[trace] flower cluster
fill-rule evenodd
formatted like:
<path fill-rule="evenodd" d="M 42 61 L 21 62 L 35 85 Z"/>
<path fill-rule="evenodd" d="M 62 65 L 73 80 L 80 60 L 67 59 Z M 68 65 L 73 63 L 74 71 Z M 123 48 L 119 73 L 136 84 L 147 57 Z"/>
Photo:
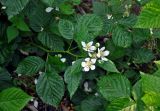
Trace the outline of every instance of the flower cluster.
<path fill-rule="evenodd" d="M 81 64 L 82 68 L 83 66 L 83 71 L 88 72 L 90 70 L 94 70 L 96 68 L 95 66 L 97 59 L 98 61 L 99 62 L 108 61 L 108 59 L 106 58 L 109 54 L 109 51 L 104 49 L 106 48 L 105 47 L 101 47 L 100 49 L 100 45 L 101 44 L 97 43 L 94 45 L 93 46 L 93 41 L 92 41 L 88 43 L 82 42 L 81 43 L 83 47 L 83 50 L 87 52 L 88 52 L 89 57 L 84 60 Z"/>

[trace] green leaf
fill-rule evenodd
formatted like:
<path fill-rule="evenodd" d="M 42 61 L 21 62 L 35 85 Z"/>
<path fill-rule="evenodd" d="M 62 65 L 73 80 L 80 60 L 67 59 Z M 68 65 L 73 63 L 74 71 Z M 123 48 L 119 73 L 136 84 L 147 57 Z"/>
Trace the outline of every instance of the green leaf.
<path fill-rule="evenodd" d="M 66 67 L 65 63 L 63 63 L 60 59 L 62 58 L 58 57 L 49 55 L 48 58 L 48 64 L 52 66 L 51 67 L 55 69 L 57 72 L 61 72 L 65 71 Z"/>
<path fill-rule="evenodd" d="M 128 98 L 120 98 L 116 99 L 112 101 L 111 102 L 106 109 L 106 111 L 136 111 L 136 105 L 134 101 Z"/>
<path fill-rule="evenodd" d="M 106 61 L 99 63 L 98 61 L 98 66 L 105 70 L 109 72 L 115 72 L 119 73 L 119 72 L 116 67 L 114 63 L 110 60 Z"/>
<path fill-rule="evenodd" d="M 107 5 L 103 2 L 93 1 L 93 13 L 100 16 L 105 17 L 108 11 Z"/>
<path fill-rule="evenodd" d="M 142 98 L 143 102 L 147 105 L 151 106 L 155 106 L 158 107 L 156 106 L 160 107 L 160 101 L 159 97 L 160 99 L 160 94 L 152 93 L 149 93 L 145 94 Z"/>
<path fill-rule="evenodd" d="M 55 35 L 51 34 L 53 33 L 47 32 L 42 32 L 38 34 L 38 40 L 45 46 L 51 49 L 52 50 L 63 50 L 64 45 L 63 40 L 59 37 Z"/>
<path fill-rule="evenodd" d="M 123 76 L 119 74 L 114 74 L 110 75 L 102 77 L 101 78 L 98 82 L 98 85 L 100 93 L 104 96 L 104 98 L 110 101 L 112 101 L 114 99 L 121 97 L 129 97 L 131 92 L 131 88 L 129 80 L 124 76 Z"/>
<path fill-rule="evenodd" d="M 9 87 L 12 86 L 11 83 L 11 79 L 12 79 L 9 72 L 5 69 L 0 67 L 0 91 Z"/>
<path fill-rule="evenodd" d="M 59 31 L 64 38 L 69 39 L 73 39 L 74 31 L 74 27 L 72 23 L 73 22 L 69 22 L 71 21 L 61 19 L 59 22 L 58 26 L 59 30 Z"/>
<path fill-rule="evenodd" d="M 25 22 L 23 17 L 19 16 L 16 16 L 12 18 L 11 19 L 10 21 L 15 25 L 13 26 L 16 26 L 19 30 L 24 31 L 30 31 L 29 27 L 28 26 Z"/>
<path fill-rule="evenodd" d="M 28 4 L 29 0 L 6 0 L 4 3 L 3 1 L 1 2 L 5 7 L 6 5 L 6 12 L 8 16 L 8 18 L 10 18 L 14 16 L 15 15 L 19 14 L 24 8 L 24 7 Z"/>
<path fill-rule="evenodd" d="M 53 6 L 55 0 L 41 0 L 42 2 L 49 6 Z"/>
<path fill-rule="evenodd" d="M 75 10 L 74 9 L 72 5 L 68 3 L 65 2 L 61 4 L 59 8 L 60 8 L 60 11 L 64 14 L 69 15 L 73 14 Z"/>
<path fill-rule="evenodd" d="M 147 63 L 151 61 L 154 57 L 153 53 L 148 49 L 142 48 L 138 49 L 137 49 L 134 51 L 132 57 L 133 55 L 133 59 L 135 63 Z"/>
<path fill-rule="evenodd" d="M 103 22 L 101 18 L 99 16 L 92 14 L 86 14 L 82 16 L 78 19 L 78 23 L 76 27 L 76 34 L 75 39 L 80 45 L 81 41 L 89 42 L 95 38 L 95 37 L 99 35 L 102 30 L 103 26 Z"/>
<path fill-rule="evenodd" d="M 39 96 L 43 101 L 44 102 L 48 104 L 52 105 L 56 107 L 58 106 L 64 94 L 64 87 L 65 89 L 64 85 L 63 80 L 56 72 L 49 72 L 41 74 L 39 78 L 38 77 L 38 82 L 36 86 L 36 89 L 37 93 Z"/>
<path fill-rule="evenodd" d="M 152 0 L 152 1 L 146 4 L 143 8 L 138 18 L 138 20 L 135 26 L 137 28 L 160 28 L 160 21 L 159 23 L 160 15 L 160 6 L 159 8 L 160 4 L 160 1 L 158 0 Z"/>
<path fill-rule="evenodd" d="M 31 75 L 35 74 L 44 67 L 45 63 L 46 62 L 42 61 L 44 60 L 39 57 L 33 56 L 29 56 L 27 57 L 19 63 L 19 64 L 16 70 L 16 73 L 20 74 Z"/>
<path fill-rule="evenodd" d="M 19 33 L 18 29 L 13 26 L 9 26 L 7 29 L 7 33 L 8 43 L 9 43 L 16 38 L 19 34 Z"/>
<path fill-rule="evenodd" d="M 143 74 L 141 75 L 142 79 L 141 78 L 142 82 L 142 88 L 145 93 L 150 92 L 160 93 L 160 84 L 159 86 L 160 82 L 160 77 L 155 76 L 151 75 Z"/>
<path fill-rule="evenodd" d="M 1 111 L 20 111 L 29 101 L 29 99 L 30 101 L 32 97 L 28 95 L 20 89 L 16 88 L 8 88 L 10 89 L 3 90 L 0 94 L 0 107 Z"/>
<path fill-rule="evenodd" d="M 102 106 L 103 102 L 102 99 L 98 97 L 94 96 L 90 96 L 92 97 L 89 97 L 82 101 L 80 106 L 82 111 L 98 111 L 98 109 L 102 109 L 103 105 Z"/>
<path fill-rule="evenodd" d="M 14 51 L 14 46 L 6 46 L 8 47 L 4 47 L 0 49 L 0 64 L 3 64 L 8 62 L 8 60 L 9 62 L 11 58 Z"/>
<path fill-rule="evenodd" d="M 29 20 L 30 24 L 30 26 L 33 30 L 37 32 L 41 32 L 46 29 L 47 29 L 50 24 L 51 23 L 53 19 L 52 14 L 48 13 L 45 12 L 45 8 L 47 8 L 41 4 L 40 3 L 39 1 L 37 5 L 35 5 L 32 3 L 31 2 L 31 6 L 27 8 L 30 9 L 28 13 Z"/>
<path fill-rule="evenodd" d="M 122 28 L 120 27 L 115 27 L 117 28 L 113 29 L 112 36 L 113 43 L 117 46 L 127 48 L 125 47 L 129 47 L 132 43 L 132 39 L 131 34 Z"/>
<path fill-rule="evenodd" d="M 67 69 L 64 75 L 65 82 L 67 83 L 67 88 L 70 94 L 70 97 L 72 97 L 76 91 L 80 83 L 81 78 L 82 80 L 82 76 L 83 72 L 82 74 L 82 69 L 81 65 L 82 59 L 75 61 L 74 65 L 73 65 Z"/>

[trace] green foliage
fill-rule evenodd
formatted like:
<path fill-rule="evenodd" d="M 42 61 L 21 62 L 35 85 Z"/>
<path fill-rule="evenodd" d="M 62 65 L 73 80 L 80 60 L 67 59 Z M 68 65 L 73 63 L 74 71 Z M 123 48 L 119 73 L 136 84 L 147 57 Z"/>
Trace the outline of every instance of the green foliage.
<path fill-rule="evenodd" d="M 115 99 L 115 98 L 128 97 L 130 96 L 131 91 L 130 87 L 131 88 L 129 80 L 125 77 L 121 75 L 117 74 L 113 74 L 111 75 L 105 76 L 100 79 L 98 83 L 99 90 L 101 93 L 106 99 L 111 101 Z"/>
<path fill-rule="evenodd" d="M 16 88 L 10 88 L 5 90 L 1 92 L 0 93 L 0 107 L 1 111 L 20 111 L 25 105 L 30 99 L 31 101 L 31 96 L 28 95 L 20 89 Z"/>
<path fill-rule="evenodd" d="M 160 16 L 160 1 L 158 0 L 83 0 L 0 0 L 0 85 L 0 111 L 13 111 L 28 110 L 37 101 L 39 105 L 36 109 L 38 110 L 67 110 L 68 106 L 71 110 L 80 111 L 160 111 L 160 88 L 159 84 L 160 80 L 160 32 L 160 20 L 159 22 Z M 29 95 L 34 95 L 34 100 L 29 102 L 31 98 Z M 47 10 L 51 8 L 51 12 Z M 28 96 L 25 92 L 29 94 Z"/>
<path fill-rule="evenodd" d="M 74 65 L 70 67 L 68 67 L 68 68 L 65 72 L 64 77 L 65 81 L 67 84 L 67 88 L 70 94 L 70 97 L 72 97 L 77 89 L 79 85 L 82 78 L 82 73 L 83 75 L 82 70 L 81 64 L 82 60 L 81 59 L 76 61 L 75 61 Z"/>
<path fill-rule="evenodd" d="M 143 8 L 141 13 L 135 26 L 135 27 L 142 28 L 160 28 L 160 22 L 159 24 L 160 14 L 160 9 L 159 4 L 160 6 L 160 1 L 158 0 L 152 0 L 152 1 L 145 5 Z"/>
<path fill-rule="evenodd" d="M 71 22 L 67 20 L 60 20 L 59 23 L 58 28 L 59 26 L 59 30 L 62 36 L 67 39 L 73 39 L 74 33 L 74 27 L 72 23 L 73 22 Z"/>
<path fill-rule="evenodd" d="M 39 78 L 38 77 L 38 82 L 36 86 L 36 89 L 37 93 L 42 100 L 48 104 L 58 107 L 58 105 L 59 105 L 62 98 L 64 94 L 64 86 L 63 79 L 54 71 L 52 72 L 48 72 L 41 74 Z"/>
<path fill-rule="evenodd" d="M 92 14 L 87 14 L 82 16 L 78 19 L 78 23 L 76 27 L 76 35 L 75 39 L 79 44 L 81 41 L 85 41 L 88 42 L 94 39 L 102 30 L 103 26 L 103 22 L 100 17 L 97 16 Z"/>
<path fill-rule="evenodd" d="M 10 26 L 7 28 L 7 32 L 8 42 L 10 42 L 15 39 L 18 35 L 19 33 L 18 29 L 12 26 Z"/>
<path fill-rule="evenodd" d="M 18 14 L 22 11 L 29 1 L 30 0 L 8 0 L 4 1 L 2 0 L 1 2 L 6 8 L 7 6 L 6 12 L 8 16 L 8 18 L 12 18 L 13 16 Z"/>
<path fill-rule="evenodd" d="M 112 72 L 117 72 L 118 73 L 119 72 L 116 67 L 114 63 L 110 60 L 105 62 L 99 63 L 98 62 L 98 66 L 102 68 L 107 71 Z"/>
<path fill-rule="evenodd" d="M 24 60 L 20 62 L 16 70 L 17 73 L 20 74 L 32 75 L 35 74 L 39 71 L 44 67 L 44 61 L 39 57 L 34 56 L 30 56 L 24 59 Z"/>

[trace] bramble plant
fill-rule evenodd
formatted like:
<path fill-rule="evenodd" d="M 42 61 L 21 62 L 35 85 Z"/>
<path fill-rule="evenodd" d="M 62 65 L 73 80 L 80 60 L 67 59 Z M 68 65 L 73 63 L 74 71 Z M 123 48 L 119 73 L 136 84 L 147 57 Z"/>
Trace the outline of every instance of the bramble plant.
<path fill-rule="evenodd" d="M 160 111 L 160 38 L 160 0 L 0 0 L 0 111 Z"/>

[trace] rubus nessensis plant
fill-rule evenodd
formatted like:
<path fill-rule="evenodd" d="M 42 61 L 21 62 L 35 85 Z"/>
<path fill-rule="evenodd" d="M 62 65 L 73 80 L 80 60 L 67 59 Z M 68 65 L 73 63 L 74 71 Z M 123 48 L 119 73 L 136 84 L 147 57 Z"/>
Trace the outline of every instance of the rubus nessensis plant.
<path fill-rule="evenodd" d="M 160 111 L 160 0 L 0 0 L 0 111 Z"/>

